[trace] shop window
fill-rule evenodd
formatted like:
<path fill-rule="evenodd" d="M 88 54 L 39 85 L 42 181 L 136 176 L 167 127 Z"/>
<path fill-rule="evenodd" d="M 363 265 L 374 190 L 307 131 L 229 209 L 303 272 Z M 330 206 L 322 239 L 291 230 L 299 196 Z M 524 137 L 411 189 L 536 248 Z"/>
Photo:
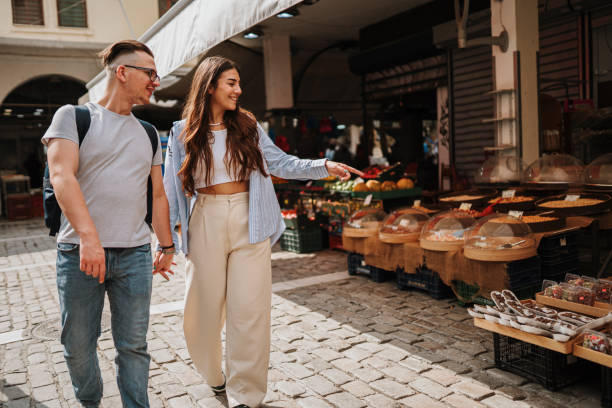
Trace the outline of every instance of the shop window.
<path fill-rule="evenodd" d="M 38 25 L 44 25 L 42 0 L 12 0 L 12 4 L 13 24 Z"/>
<path fill-rule="evenodd" d="M 86 0 L 57 0 L 58 20 L 58 25 L 62 27 L 87 27 L 87 23 Z"/>
<path fill-rule="evenodd" d="M 161 16 L 165 14 L 173 5 L 179 1 L 180 0 L 158 0 L 159 17 L 161 18 Z"/>

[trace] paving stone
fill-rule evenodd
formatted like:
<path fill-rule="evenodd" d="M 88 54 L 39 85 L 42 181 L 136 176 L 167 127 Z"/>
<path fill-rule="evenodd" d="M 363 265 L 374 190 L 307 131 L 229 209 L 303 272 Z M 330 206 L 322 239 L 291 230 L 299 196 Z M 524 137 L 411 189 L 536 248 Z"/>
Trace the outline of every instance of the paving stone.
<path fill-rule="evenodd" d="M 353 360 L 346 358 L 343 358 L 331 361 L 331 364 L 341 370 L 348 373 L 358 369 L 362 367 L 361 365 Z"/>
<path fill-rule="evenodd" d="M 353 378 L 345 373 L 335 368 L 331 368 L 326 370 L 321 371 L 321 375 L 328 379 L 337 386 L 350 382 Z"/>
<path fill-rule="evenodd" d="M 449 360 L 441 363 L 439 365 L 450 370 L 455 373 L 459 375 L 468 373 L 472 370 L 470 367 L 466 366 L 465 365 L 454 361 Z"/>
<path fill-rule="evenodd" d="M 158 350 L 150 351 L 150 353 L 152 360 L 159 364 L 167 363 L 172 362 L 176 360 L 176 357 L 166 349 L 160 349 Z"/>
<path fill-rule="evenodd" d="M 317 397 L 306 397 L 308 398 L 299 399 L 297 402 L 300 407 L 305 408 L 331 408 L 331 405 L 328 404 L 321 399 Z"/>
<path fill-rule="evenodd" d="M 499 388 L 495 390 L 497 395 L 501 395 L 508 398 L 512 400 L 523 400 L 528 396 L 520 387 L 510 385 L 506 385 Z"/>
<path fill-rule="evenodd" d="M 365 397 L 366 402 L 368 407 L 377 408 L 393 408 L 397 406 L 394 400 L 388 397 L 381 394 L 376 394 Z"/>
<path fill-rule="evenodd" d="M 446 387 L 447 387 L 461 380 L 461 378 L 454 372 L 450 370 L 443 368 L 438 368 L 436 367 L 422 374 L 423 376 L 432 380 Z"/>
<path fill-rule="evenodd" d="M 411 388 L 397 382 L 387 379 L 382 379 L 369 384 L 374 389 L 396 400 L 414 394 L 414 392 Z"/>
<path fill-rule="evenodd" d="M 494 395 L 490 397 L 482 400 L 483 404 L 491 408 L 529 408 L 529 405 L 527 403 L 520 401 L 514 401 L 503 396 L 499 395 Z"/>
<path fill-rule="evenodd" d="M 316 357 L 314 357 L 311 361 L 306 364 L 306 367 L 312 370 L 316 373 L 319 373 L 325 370 L 328 370 L 334 368 L 331 364 L 326 361 Z"/>
<path fill-rule="evenodd" d="M 370 383 L 379 379 L 383 378 L 384 375 L 379 371 L 372 368 L 361 368 L 355 370 L 351 372 L 354 376 L 365 382 Z"/>
<path fill-rule="evenodd" d="M 497 368 L 493 368 L 486 371 L 488 375 L 493 377 L 498 378 L 506 384 L 517 386 L 520 386 L 528 382 L 525 378 L 517 375 Z"/>
<path fill-rule="evenodd" d="M 356 346 L 342 352 L 343 355 L 349 358 L 358 362 L 359 362 L 367 358 L 371 357 L 372 353 Z"/>
<path fill-rule="evenodd" d="M 386 348 L 375 355 L 375 356 L 384 359 L 396 362 L 400 361 L 408 356 L 407 352 L 397 347 L 390 345 L 389 344 Z"/>
<path fill-rule="evenodd" d="M 351 394 L 347 392 L 340 392 L 327 396 L 327 400 L 333 404 L 338 407 L 347 408 L 357 408 L 366 407 L 365 403 L 357 398 Z"/>
<path fill-rule="evenodd" d="M 307 368 L 300 364 L 296 363 L 285 363 L 281 364 L 280 368 L 291 376 L 298 379 L 302 379 L 313 375 L 313 371 Z"/>
<path fill-rule="evenodd" d="M 180 397 L 172 398 L 168 400 L 169 407 L 172 408 L 182 408 L 190 406 L 193 404 L 191 398 L 188 396 L 182 396 Z"/>
<path fill-rule="evenodd" d="M 197 401 L 206 398 L 214 397 L 215 395 L 209 385 L 201 384 L 195 384 L 187 386 L 186 390 L 189 395 L 195 401 Z"/>
<path fill-rule="evenodd" d="M 35 388 L 32 389 L 32 398 L 37 401 L 42 402 L 53 400 L 57 400 L 59 396 L 56 386 L 53 384 Z"/>
<path fill-rule="evenodd" d="M 356 397 L 361 398 L 375 393 L 375 391 L 370 387 L 366 383 L 359 380 L 355 380 L 345 384 L 340 387 L 349 392 Z"/>
<path fill-rule="evenodd" d="M 477 401 L 482 400 L 494 394 L 488 387 L 485 387 L 472 381 L 465 380 L 452 385 L 451 388 L 453 391 L 461 393 Z"/>
<path fill-rule="evenodd" d="M 312 351 L 313 354 L 317 356 L 326 361 L 331 361 L 343 358 L 345 358 L 345 355 L 336 351 L 326 348 L 320 348 Z"/>
<path fill-rule="evenodd" d="M 292 398 L 294 398 L 306 392 L 306 389 L 301 385 L 296 382 L 292 381 L 282 381 L 277 384 L 277 389 L 281 392 Z"/>
<path fill-rule="evenodd" d="M 275 329 L 275 334 L 281 339 L 289 343 L 291 343 L 294 341 L 298 340 L 303 339 L 303 334 L 297 331 L 290 328 L 283 327 L 276 330 Z"/>
<path fill-rule="evenodd" d="M 417 391 L 425 394 L 435 399 L 439 400 L 444 397 L 452 393 L 450 389 L 439 384 L 426 378 L 420 377 L 408 384 Z"/>
<path fill-rule="evenodd" d="M 323 396 L 334 393 L 340 390 L 331 382 L 318 374 L 313 376 L 302 379 L 302 383 L 308 388 Z"/>
<path fill-rule="evenodd" d="M 361 361 L 360 363 L 365 367 L 372 367 L 377 369 L 381 369 L 389 366 L 390 365 L 394 365 L 395 363 L 388 360 L 384 360 L 380 358 L 376 357 L 371 357 L 369 358 Z"/>
<path fill-rule="evenodd" d="M 205 398 L 201 400 L 197 401 L 197 406 L 201 408 L 226 408 L 226 405 L 224 404 L 219 400 L 216 398 L 212 397 L 210 398 Z"/>
<path fill-rule="evenodd" d="M 415 372 L 406 368 L 396 365 L 392 365 L 389 367 L 381 369 L 382 372 L 388 376 L 402 383 L 408 383 L 412 381 L 418 377 L 418 374 Z"/>
<path fill-rule="evenodd" d="M 463 395 L 454 393 L 442 399 L 442 403 L 443 402 L 455 408 L 485 408 L 484 405 L 471 399 L 470 399 Z"/>
<path fill-rule="evenodd" d="M 415 395 L 405 398 L 400 401 L 403 405 L 412 408 L 446 408 L 447 405 L 439 401 L 435 400 L 428 396 L 424 394 L 415 394 Z M 472 408 L 470 405 L 463 408 Z"/>
<path fill-rule="evenodd" d="M 399 362 L 399 364 L 409 369 L 414 371 L 419 374 L 424 372 L 432 368 L 432 366 L 426 362 L 423 361 L 415 358 L 409 357 Z"/>
<path fill-rule="evenodd" d="M 5 387 L 7 386 L 16 385 L 20 385 L 26 383 L 26 374 L 24 373 L 8 373 L 4 375 Z"/>

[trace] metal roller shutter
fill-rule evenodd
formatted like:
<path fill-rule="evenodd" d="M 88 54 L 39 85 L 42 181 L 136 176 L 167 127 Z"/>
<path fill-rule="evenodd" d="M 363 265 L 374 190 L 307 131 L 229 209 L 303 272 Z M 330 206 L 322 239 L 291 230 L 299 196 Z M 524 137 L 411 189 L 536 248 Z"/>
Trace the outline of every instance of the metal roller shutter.
<path fill-rule="evenodd" d="M 580 63 L 579 54 L 580 50 L 579 37 L 580 26 L 578 16 L 572 14 L 567 16 L 558 18 L 541 24 L 539 36 L 540 45 L 539 58 L 539 86 L 540 92 L 550 95 L 560 100 L 580 98 Z"/>
<path fill-rule="evenodd" d="M 452 50 L 452 73 L 454 132 L 454 162 L 457 172 L 471 179 L 485 159 L 484 147 L 494 146 L 494 123 L 482 123 L 482 120 L 494 117 L 494 107 L 492 95 L 486 94 L 493 89 L 492 66 L 492 54 L 490 46 Z"/>

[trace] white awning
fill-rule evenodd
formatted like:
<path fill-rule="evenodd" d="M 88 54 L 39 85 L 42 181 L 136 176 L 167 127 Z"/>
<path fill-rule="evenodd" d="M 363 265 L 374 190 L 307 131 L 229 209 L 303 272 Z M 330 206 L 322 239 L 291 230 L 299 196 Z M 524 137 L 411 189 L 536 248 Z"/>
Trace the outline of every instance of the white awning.
<path fill-rule="evenodd" d="M 192 59 L 200 55 L 216 45 L 275 15 L 284 10 L 301 2 L 303 0 L 181 0 L 176 4 L 138 39 L 149 46 L 155 55 L 155 61 L 158 73 L 162 78 Z M 106 84 L 106 77 L 103 70 L 86 85 L 89 90 L 89 100 L 99 100 L 103 95 Z"/>

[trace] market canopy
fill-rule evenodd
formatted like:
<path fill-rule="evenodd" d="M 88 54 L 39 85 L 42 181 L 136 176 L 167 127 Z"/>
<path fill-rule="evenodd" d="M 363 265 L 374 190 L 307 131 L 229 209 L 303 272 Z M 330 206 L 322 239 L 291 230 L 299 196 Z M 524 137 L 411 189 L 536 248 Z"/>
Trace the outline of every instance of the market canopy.
<path fill-rule="evenodd" d="M 171 73 L 185 63 L 197 57 L 216 45 L 273 16 L 286 9 L 298 4 L 302 0 L 181 0 L 176 4 L 138 39 L 151 48 L 155 56 L 155 60 L 158 73 L 162 78 Z M 106 84 L 106 77 L 103 70 L 86 85 L 89 91 L 89 100 L 97 100 L 101 98 L 104 92 Z"/>

